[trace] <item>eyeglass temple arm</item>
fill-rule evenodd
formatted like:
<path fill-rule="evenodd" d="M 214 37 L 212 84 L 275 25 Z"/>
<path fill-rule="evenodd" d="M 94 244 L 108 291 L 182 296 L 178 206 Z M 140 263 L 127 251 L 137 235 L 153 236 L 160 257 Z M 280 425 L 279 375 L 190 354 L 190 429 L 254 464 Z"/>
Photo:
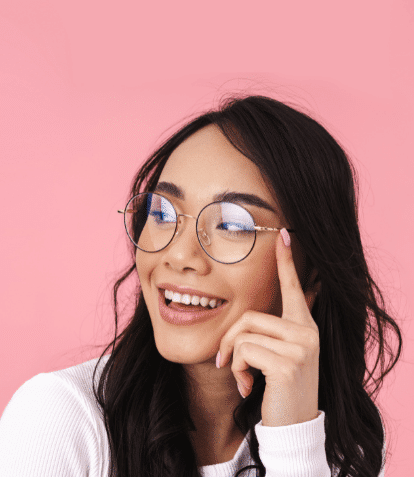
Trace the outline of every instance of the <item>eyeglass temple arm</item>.
<path fill-rule="evenodd" d="M 274 228 L 264 227 L 256 226 L 253 228 L 257 231 L 274 231 L 276 232 L 281 230 L 283 228 Z M 295 232 L 295 230 L 293 229 L 285 229 L 289 232 Z"/>

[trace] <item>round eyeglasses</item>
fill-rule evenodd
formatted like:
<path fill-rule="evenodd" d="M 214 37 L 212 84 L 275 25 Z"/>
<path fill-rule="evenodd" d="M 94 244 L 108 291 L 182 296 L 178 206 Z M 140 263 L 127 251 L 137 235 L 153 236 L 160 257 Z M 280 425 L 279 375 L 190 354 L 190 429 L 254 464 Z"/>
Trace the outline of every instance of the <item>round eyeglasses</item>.
<path fill-rule="evenodd" d="M 186 214 L 178 214 L 170 201 L 161 195 L 149 192 L 139 194 L 130 199 L 126 206 L 125 210 L 117 210 L 124 215 L 124 222 L 127 234 L 136 247 L 145 252 L 152 253 L 158 252 L 167 247 L 178 233 L 178 217 L 189 217 L 196 220 L 196 231 L 199 243 L 208 256 L 219 263 L 230 264 L 236 263 L 245 259 L 253 249 L 256 239 L 256 233 L 262 231 L 277 232 L 282 229 L 256 226 L 252 215 L 244 208 L 236 203 L 228 202 L 213 202 L 204 207 L 200 212 L 197 218 Z M 295 232 L 291 229 L 286 229 L 290 232 Z"/>

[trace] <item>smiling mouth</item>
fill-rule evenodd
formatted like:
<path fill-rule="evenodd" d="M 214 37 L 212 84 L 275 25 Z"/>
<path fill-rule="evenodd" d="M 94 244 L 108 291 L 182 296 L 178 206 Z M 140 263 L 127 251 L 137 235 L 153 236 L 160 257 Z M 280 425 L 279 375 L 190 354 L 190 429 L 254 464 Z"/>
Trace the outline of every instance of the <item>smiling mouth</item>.
<path fill-rule="evenodd" d="M 192 304 L 178 303 L 166 298 L 165 295 L 165 290 L 160 288 L 159 291 L 159 312 L 162 319 L 167 322 L 173 325 L 188 325 L 199 324 L 222 315 L 225 311 L 229 302 L 227 300 L 221 299 L 213 306 L 209 306 L 211 302 L 206 303 L 204 299 L 202 303 L 196 305 Z M 188 295 L 185 299 L 188 303 Z M 210 301 L 215 300 L 213 297 Z M 194 301 L 197 302 L 195 298 Z"/>
<path fill-rule="evenodd" d="M 168 307 L 175 310 L 180 311 L 186 312 L 187 311 L 207 311 L 220 308 L 224 303 L 221 304 L 213 308 L 212 308 L 208 305 L 204 307 L 205 306 L 199 305 L 193 305 L 191 304 L 187 305 L 180 303 L 172 302 L 172 300 L 169 300 L 165 298 L 165 302 Z"/>
<path fill-rule="evenodd" d="M 198 311 L 208 311 L 220 308 L 227 303 L 227 300 L 221 299 L 217 301 L 215 306 L 210 306 L 210 304 L 206 304 L 206 307 L 201 304 L 196 305 L 190 304 L 186 304 L 178 302 L 173 302 L 172 300 L 165 297 L 165 290 L 160 289 L 160 294 L 161 292 L 165 305 L 171 309 L 183 312 Z"/>

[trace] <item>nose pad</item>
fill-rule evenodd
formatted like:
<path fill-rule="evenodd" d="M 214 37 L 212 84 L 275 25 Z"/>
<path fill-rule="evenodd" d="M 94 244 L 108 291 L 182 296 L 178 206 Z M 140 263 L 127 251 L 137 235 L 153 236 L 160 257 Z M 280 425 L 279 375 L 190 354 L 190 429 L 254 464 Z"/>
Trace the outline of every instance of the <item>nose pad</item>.
<path fill-rule="evenodd" d="M 177 227 L 174 235 L 173 240 L 181 235 L 183 228 L 183 218 L 182 216 L 178 216 L 177 219 Z"/>
<path fill-rule="evenodd" d="M 185 227 L 184 220 L 185 217 L 193 218 L 194 219 L 192 216 L 184 214 L 180 214 L 177 218 L 178 223 L 177 225 L 177 229 L 174 235 L 173 240 L 174 240 L 181 235 Z"/>
<path fill-rule="evenodd" d="M 211 241 L 210 238 L 204 229 L 200 229 L 198 232 L 198 234 L 204 245 L 208 246 L 211 245 Z"/>

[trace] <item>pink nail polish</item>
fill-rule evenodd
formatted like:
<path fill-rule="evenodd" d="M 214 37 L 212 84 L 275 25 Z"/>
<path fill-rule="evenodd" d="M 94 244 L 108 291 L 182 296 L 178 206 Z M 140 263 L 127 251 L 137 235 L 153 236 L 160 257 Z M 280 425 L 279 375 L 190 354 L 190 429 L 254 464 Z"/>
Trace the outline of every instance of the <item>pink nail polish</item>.
<path fill-rule="evenodd" d="M 216 367 L 219 368 L 220 368 L 220 351 L 218 351 L 216 358 Z"/>
<path fill-rule="evenodd" d="M 282 228 L 280 232 L 282 236 L 283 241 L 286 247 L 289 247 L 291 243 L 290 235 L 286 229 L 287 228 Z"/>

